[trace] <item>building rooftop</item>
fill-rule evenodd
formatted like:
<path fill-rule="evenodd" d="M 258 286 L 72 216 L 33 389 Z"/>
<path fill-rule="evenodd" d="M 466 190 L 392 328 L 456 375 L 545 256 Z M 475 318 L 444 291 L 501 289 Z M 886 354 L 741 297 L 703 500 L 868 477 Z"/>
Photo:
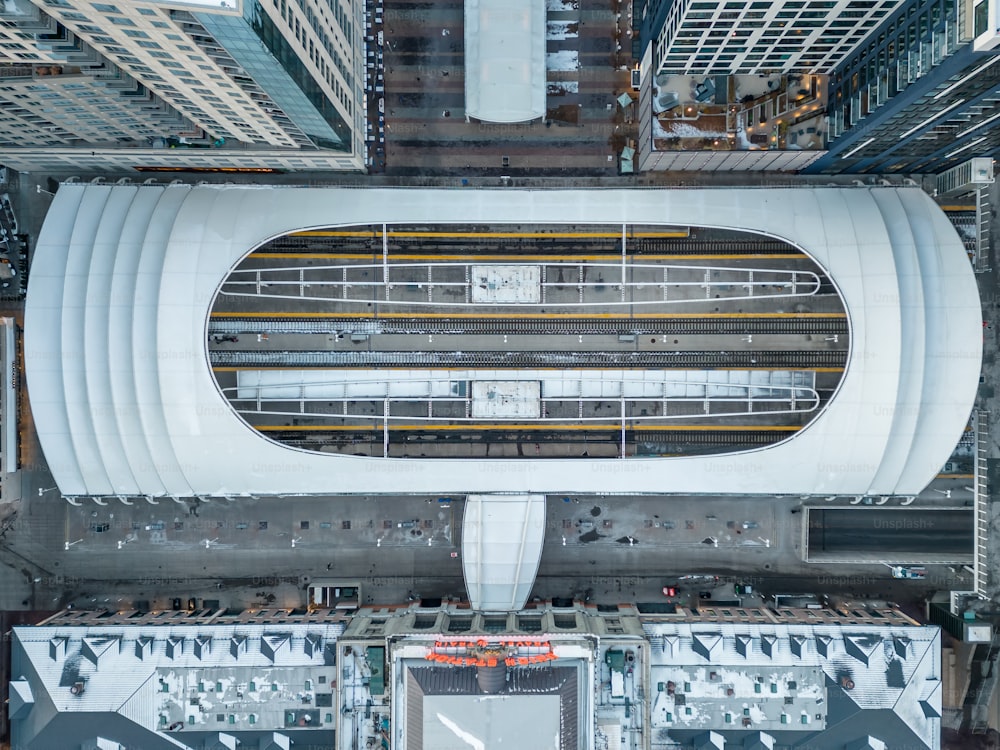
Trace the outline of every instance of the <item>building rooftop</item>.
<path fill-rule="evenodd" d="M 916 746 L 934 748 L 940 740 L 941 690 L 940 634 L 936 628 L 899 625 L 880 627 L 837 623 L 812 625 L 739 623 L 646 623 L 643 627 L 651 643 L 651 722 L 677 739 L 692 739 L 695 732 L 716 731 L 731 742 L 744 740 L 749 732 L 763 732 L 791 745 L 808 739 L 811 748 L 841 748 L 849 735 L 870 733 L 889 747 Z"/>
<path fill-rule="evenodd" d="M 26 748 L 67 747 L 86 738 L 88 724 L 100 737 L 100 716 L 113 715 L 113 724 L 130 723 L 128 727 L 119 726 L 108 734 L 125 731 L 143 747 L 176 747 L 173 737 L 188 743 L 226 733 L 245 745 L 282 736 L 307 742 L 332 742 L 336 713 L 332 694 L 337 680 L 335 644 L 343 628 L 342 623 L 281 625 L 145 626 L 52 626 L 16 628 L 12 672 L 19 681 L 20 746 Z"/>

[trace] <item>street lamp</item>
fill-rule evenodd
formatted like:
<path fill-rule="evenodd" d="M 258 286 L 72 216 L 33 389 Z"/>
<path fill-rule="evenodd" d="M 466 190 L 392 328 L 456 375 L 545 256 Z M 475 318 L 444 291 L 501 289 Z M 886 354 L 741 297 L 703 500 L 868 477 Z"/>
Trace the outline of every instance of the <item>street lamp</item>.
<path fill-rule="evenodd" d="M 45 493 L 59 489 L 56 487 L 52 487 L 50 488 L 38 488 L 38 496 L 40 497 L 44 496 Z"/>
<path fill-rule="evenodd" d="M 301 540 L 301 537 L 293 537 L 291 541 L 291 547 L 294 548 L 296 547 L 296 543 Z"/>
<path fill-rule="evenodd" d="M 72 542 L 66 541 L 64 544 L 64 548 L 67 552 L 70 548 L 70 547 L 83 541 L 83 539 L 79 539 Z"/>

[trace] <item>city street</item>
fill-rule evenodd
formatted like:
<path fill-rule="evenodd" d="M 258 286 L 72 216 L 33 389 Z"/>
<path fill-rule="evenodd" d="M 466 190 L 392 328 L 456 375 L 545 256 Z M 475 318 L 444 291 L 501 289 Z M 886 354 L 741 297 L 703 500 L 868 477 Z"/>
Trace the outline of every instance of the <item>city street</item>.
<path fill-rule="evenodd" d="M 67 503 L 38 472 L 30 472 L 20 510 L 5 534 L 0 559 L 11 571 L 0 585 L 0 607 L 54 609 L 71 603 L 77 606 L 124 606 L 141 600 L 165 604 L 172 598 L 195 596 L 223 601 L 223 606 L 250 606 L 264 589 L 292 607 L 304 604 L 304 586 L 311 577 L 362 580 L 367 602 L 401 602 L 414 591 L 423 596 L 464 596 L 460 551 L 463 498 L 363 497 L 237 499 L 210 502 L 157 499 L 155 506 L 144 500 Z M 829 593 L 851 589 L 901 598 L 964 584 L 962 565 L 933 565 L 929 577 L 921 582 L 893 581 L 885 564 L 864 556 L 850 563 L 807 563 L 802 560 L 803 520 L 801 498 L 615 498 L 611 497 L 548 497 L 545 547 L 533 595 L 543 598 L 568 596 L 591 589 L 595 601 L 657 600 L 665 580 L 698 573 L 776 582 L 766 593 L 806 592 Z M 932 490 L 909 511 L 953 503 Z M 849 497 L 818 507 L 849 506 Z M 899 509 L 901 519 L 921 516 Z"/>

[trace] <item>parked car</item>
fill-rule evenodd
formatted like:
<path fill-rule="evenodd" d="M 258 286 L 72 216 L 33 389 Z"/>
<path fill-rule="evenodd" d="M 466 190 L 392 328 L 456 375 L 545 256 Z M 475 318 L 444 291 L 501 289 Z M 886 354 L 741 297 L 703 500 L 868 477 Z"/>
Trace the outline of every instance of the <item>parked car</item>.
<path fill-rule="evenodd" d="M 921 567 L 892 566 L 890 569 L 893 577 L 899 579 L 921 579 L 926 577 L 927 572 L 925 568 Z"/>
<path fill-rule="evenodd" d="M 408 520 L 402 521 L 397 524 L 397 528 L 413 528 L 417 527 L 419 523 L 419 519 L 412 519 Z"/>
<path fill-rule="evenodd" d="M 662 591 L 663 595 L 669 598 L 677 596 L 680 589 L 674 586 L 663 586 Z"/>
<path fill-rule="evenodd" d="M 698 595 L 700 600 L 708 600 L 712 599 L 712 591 L 700 591 Z"/>

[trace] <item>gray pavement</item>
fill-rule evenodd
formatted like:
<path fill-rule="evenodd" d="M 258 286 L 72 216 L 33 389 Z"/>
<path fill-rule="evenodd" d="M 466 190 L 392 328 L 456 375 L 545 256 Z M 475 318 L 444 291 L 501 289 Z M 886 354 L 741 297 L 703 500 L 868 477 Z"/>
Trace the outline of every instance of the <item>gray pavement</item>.
<path fill-rule="evenodd" d="M 26 473 L 25 497 L 15 522 L 4 535 L 0 561 L 9 571 L 0 578 L 0 609 L 57 608 L 65 604 L 119 606 L 143 599 L 164 606 L 174 596 L 219 599 L 226 606 L 251 606 L 263 590 L 293 604 L 304 604 L 304 586 L 311 576 L 364 581 L 367 602 L 398 602 L 414 591 L 426 596 L 464 596 L 460 554 L 462 498 L 453 498 L 446 508 L 434 498 L 358 497 L 243 499 L 210 502 L 159 500 L 156 506 L 144 501 L 70 504 L 58 497 L 44 473 Z M 649 600 L 669 577 L 705 572 L 736 578 L 780 579 L 782 589 L 834 593 L 864 582 L 872 594 L 893 590 L 904 596 L 963 583 L 961 567 L 932 566 L 930 579 L 900 588 L 880 562 L 803 563 L 803 516 L 800 498 L 655 498 L 550 497 L 548 503 L 546 539 L 535 595 L 546 599 L 592 589 L 596 601 L 616 601 L 619 594 Z M 920 508 L 953 502 L 933 492 L 917 501 Z M 400 522 L 416 520 L 416 527 L 400 527 Z"/>

